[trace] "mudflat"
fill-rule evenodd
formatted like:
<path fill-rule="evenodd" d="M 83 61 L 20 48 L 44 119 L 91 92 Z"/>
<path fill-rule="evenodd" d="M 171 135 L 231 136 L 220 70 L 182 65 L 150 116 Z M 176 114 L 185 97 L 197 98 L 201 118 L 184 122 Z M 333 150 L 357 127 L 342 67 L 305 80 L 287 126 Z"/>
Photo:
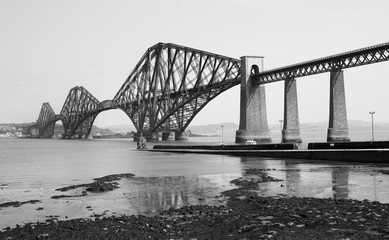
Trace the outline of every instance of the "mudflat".
<path fill-rule="evenodd" d="M 109 216 L 98 216 L 91 218 L 60 221 L 53 217 L 39 223 L 30 223 L 0 232 L 0 239 L 345 239 L 389 239 L 389 204 L 385 204 L 375 201 L 361 201 L 349 199 L 342 199 L 280 196 L 276 197 L 268 197 L 258 196 L 255 190 L 261 182 L 272 182 L 280 180 L 265 175 L 266 169 L 247 169 L 246 173 L 250 178 L 241 178 L 230 181 L 238 187 L 221 193 L 228 198 L 227 202 L 220 206 L 198 205 L 166 210 L 160 212 L 154 216 L 133 215 Z M 222 196 L 214 196 L 218 198 Z"/>

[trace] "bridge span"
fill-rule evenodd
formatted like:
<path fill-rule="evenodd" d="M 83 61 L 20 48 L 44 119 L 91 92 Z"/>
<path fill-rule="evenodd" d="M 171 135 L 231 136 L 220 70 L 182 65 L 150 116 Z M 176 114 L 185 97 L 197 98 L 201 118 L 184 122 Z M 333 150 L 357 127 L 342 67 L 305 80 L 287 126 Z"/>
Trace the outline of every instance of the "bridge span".
<path fill-rule="evenodd" d="M 301 143 L 299 124 L 296 78 L 322 73 L 330 72 L 330 104 L 329 125 L 327 135 L 327 142 L 340 141 L 349 141 L 345 97 L 343 69 L 386 61 L 389 59 L 389 42 L 386 43 L 275 69 L 263 72 L 264 66 L 263 57 L 252 57 L 246 56 L 236 59 L 200 50 L 169 43 L 159 43 L 149 48 L 141 58 L 122 86 L 112 100 L 106 100 L 101 102 L 83 87 L 79 86 L 71 89 L 59 114 L 55 114 L 49 103 L 43 103 L 37 122 L 33 127 L 33 134 L 37 137 L 49 137 L 53 135 L 55 123 L 60 120 L 64 126 L 63 138 L 75 138 L 88 137 L 95 119 L 100 112 L 112 109 L 120 109 L 125 112 L 136 128 L 137 136 L 141 134 L 150 140 L 158 140 L 158 132 L 162 132 L 162 141 L 171 138 L 173 133 L 176 140 L 182 140 L 187 138 L 186 129 L 197 114 L 211 101 L 220 94 L 233 87 L 240 84 L 241 91 L 240 102 L 240 119 L 239 128 L 236 133 L 236 143 L 242 143 L 249 139 L 262 143 L 272 141 L 270 132 L 268 128 L 265 91 L 265 85 L 277 81 L 284 81 L 284 121 L 282 135 L 282 143 Z"/>
<path fill-rule="evenodd" d="M 174 132 L 176 139 L 186 138 L 185 129 L 206 104 L 223 92 L 240 83 L 240 60 L 195 49 L 172 44 L 158 43 L 147 50 L 126 80 L 113 99 L 100 102 L 83 87 L 75 87 L 71 89 L 60 113 L 57 116 L 47 102 L 43 104 L 35 129 L 35 136 L 40 137 L 47 137 L 52 135 L 55 121 L 61 120 L 64 127 L 63 138 L 88 137 L 95 119 L 100 112 L 115 108 L 124 111 L 135 126 L 138 134 L 142 134 L 149 139 L 156 140 L 159 132 L 163 132 L 164 138 L 168 138 Z"/>

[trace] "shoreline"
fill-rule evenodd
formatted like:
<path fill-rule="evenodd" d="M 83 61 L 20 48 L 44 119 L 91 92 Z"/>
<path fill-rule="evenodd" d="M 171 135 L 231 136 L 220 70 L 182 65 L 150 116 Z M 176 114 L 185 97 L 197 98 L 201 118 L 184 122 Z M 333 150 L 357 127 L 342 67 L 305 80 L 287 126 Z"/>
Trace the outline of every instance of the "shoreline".
<path fill-rule="evenodd" d="M 96 216 L 95 218 L 86 218 L 67 220 L 57 220 L 54 216 L 41 223 L 30 223 L 14 228 L 7 228 L 5 232 L 0 232 L 0 239 L 126 239 L 130 238 L 151 239 L 243 239 L 348 239 L 381 239 L 389 236 L 389 205 L 373 201 L 361 201 L 349 199 L 318 198 L 306 197 L 291 197 L 287 196 L 269 197 L 258 196 L 255 191 L 262 182 L 282 182 L 281 180 L 271 177 L 265 173 L 272 169 L 245 169 L 245 176 L 231 181 L 237 188 L 225 191 L 221 194 L 228 198 L 226 203 L 220 206 L 198 205 L 185 206 L 177 209 L 173 208 L 162 211 L 153 216 L 135 215 Z"/>

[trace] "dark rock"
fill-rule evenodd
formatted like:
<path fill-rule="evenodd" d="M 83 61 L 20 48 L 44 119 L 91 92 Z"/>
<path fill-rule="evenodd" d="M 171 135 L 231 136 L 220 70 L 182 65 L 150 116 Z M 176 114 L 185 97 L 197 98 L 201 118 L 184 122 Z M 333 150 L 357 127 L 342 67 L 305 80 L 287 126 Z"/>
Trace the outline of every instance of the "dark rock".
<path fill-rule="evenodd" d="M 104 182 L 108 182 L 117 181 L 123 178 L 131 178 L 135 176 L 135 174 L 130 173 L 126 173 L 124 174 L 116 174 L 105 176 L 100 178 L 96 178 L 94 179 L 95 181 Z"/>
<path fill-rule="evenodd" d="M 87 191 L 94 192 L 102 192 L 111 191 L 116 188 L 118 188 L 118 183 L 114 182 L 113 183 L 109 182 L 102 182 L 98 181 L 88 185 L 90 186 L 88 186 L 86 189 Z"/>

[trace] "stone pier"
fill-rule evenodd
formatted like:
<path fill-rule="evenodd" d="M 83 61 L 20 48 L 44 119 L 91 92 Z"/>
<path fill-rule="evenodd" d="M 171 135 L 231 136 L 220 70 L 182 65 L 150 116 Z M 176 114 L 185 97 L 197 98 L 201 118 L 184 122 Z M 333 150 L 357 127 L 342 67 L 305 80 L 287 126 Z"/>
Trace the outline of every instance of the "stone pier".
<path fill-rule="evenodd" d="M 348 128 L 346 108 L 345 94 L 343 70 L 333 70 L 330 74 L 330 104 L 329 121 L 329 125 L 327 135 L 327 142 L 346 141 L 350 141 L 349 137 Z"/>
<path fill-rule="evenodd" d="M 162 141 L 174 141 L 175 139 L 175 133 L 172 131 L 165 131 L 163 132 L 162 133 Z"/>
<path fill-rule="evenodd" d="M 247 140 L 253 139 L 258 143 L 267 143 L 272 141 L 270 132 L 267 121 L 266 103 L 265 86 L 254 84 L 250 78 L 251 70 L 254 74 L 263 71 L 263 57 L 252 57 L 245 56 L 241 58 L 241 81 L 240 118 L 239 129 L 236 133 L 236 143 L 243 143 Z"/>
<path fill-rule="evenodd" d="M 300 135 L 299 116 L 298 111 L 297 90 L 296 81 L 293 77 L 284 81 L 284 118 L 282 134 L 282 143 L 301 143 L 302 141 Z"/>
<path fill-rule="evenodd" d="M 175 132 L 175 141 L 188 141 L 189 139 L 189 132 L 185 131 L 181 131 L 183 132 Z"/>
<path fill-rule="evenodd" d="M 158 132 L 148 132 L 144 131 L 146 132 L 138 132 L 134 134 L 133 140 L 137 142 L 139 139 L 141 135 L 148 141 L 150 141 L 154 142 L 159 141 L 159 139 Z"/>

